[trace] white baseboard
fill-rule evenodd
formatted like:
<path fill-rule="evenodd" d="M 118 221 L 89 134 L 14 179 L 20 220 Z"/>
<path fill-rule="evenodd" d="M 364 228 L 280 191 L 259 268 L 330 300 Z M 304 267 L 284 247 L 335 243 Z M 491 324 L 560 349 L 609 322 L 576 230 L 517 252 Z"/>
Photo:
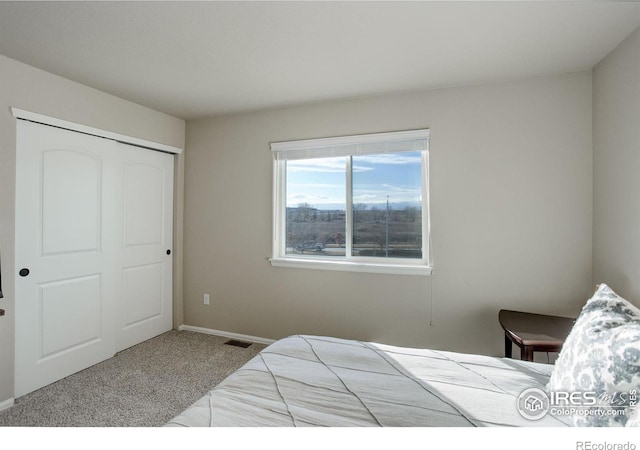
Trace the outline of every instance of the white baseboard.
<path fill-rule="evenodd" d="M 0 411 L 2 411 L 11 407 L 14 405 L 14 398 L 10 398 L 1 402 L 0 403 Z"/>
<path fill-rule="evenodd" d="M 178 331 L 190 331 L 219 336 L 234 339 L 269 345 L 275 342 L 275 340 L 269 339 L 253 336 L 217 330 L 201 327 L 192 326 L 183 324 L 178 327 Z"/>

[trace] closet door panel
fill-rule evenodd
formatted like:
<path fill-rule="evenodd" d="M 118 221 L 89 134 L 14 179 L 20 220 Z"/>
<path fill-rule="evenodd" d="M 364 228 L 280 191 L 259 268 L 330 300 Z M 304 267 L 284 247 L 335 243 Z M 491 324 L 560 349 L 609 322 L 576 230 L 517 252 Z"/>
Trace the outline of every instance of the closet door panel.
<path fill-rule="evenodd" d="M 114 299 L 116 295 L 114 267 L 116 261 L 116 241 L 113 234 L 104 231 L 114 227 L 117 202 L 113 196 L 116 165 L 110 161 L 116 146 L 112 141 L 33 123 L 18 121 L 17 138 L 16 221 L 16 272 L 23 270 L 16 280 L 16 396 L 20 396 L 110 357 L 115 353 Z"/>
<path fill-rule="evenodd" d="M 161 262 L 152 264 L 123 268 L 124 282 L 124 328 L 128 328 L 145 321 L 159 318 L 163 312 L 163 306 L 162 302 L 163 296 L 163 266 Z"/>
<path fill-rule="evenodd" d="M 157 166 L 156 155 L 152 154 L 148 155 L 140 153 L 136 148 L 135 150 L 140 156 L 149 158 L 153 157 L 153 160 L 148 162 L 134 161 L 124 163 L 124 243 L 126 247 L 153 245 L 160 245 L 164 244 L 163 235 L 164 222 L 163 217 L 165 206 L 163 185 L 165 181 L 163 168 Z"/>
<path fill-rule="evenodd" d="M 101 276 L 96 274 L 64 280 L 58 280 L 47 283 L 41 283 L 39 287 L 39 308 L 42 319 L 42 352 L 41 357 L 49 357 L 61 352 L 71 350 L 76 347 L 94 344 L 98 343 L 102 336 L 101 305 L 102 298 L 101 291 Z M 73 321 L 73 326 L 69 326 L 69 321 Z"/>
<path fill-rule="evenodd" d="M 73 149 L 46 150 L 42 154 L 42 223 L 43 231 L 42 242 L 44 255 L 49 255 L 87 251 L 98 251 L 101 243 L 102 185 L 102 162 L 100 157 Z"/>
<path fill-rule="evenodd" d="M 120 328 L 118 333 L 117 348 L 121 350 L 172 329 L 172 261 L 173 191 L 173 155 L 150 151 L 120 143 L 120 172 L 122 176 L 122 234 L 120 275 L 122 288 L 122 304 L 118 318 Z"/>

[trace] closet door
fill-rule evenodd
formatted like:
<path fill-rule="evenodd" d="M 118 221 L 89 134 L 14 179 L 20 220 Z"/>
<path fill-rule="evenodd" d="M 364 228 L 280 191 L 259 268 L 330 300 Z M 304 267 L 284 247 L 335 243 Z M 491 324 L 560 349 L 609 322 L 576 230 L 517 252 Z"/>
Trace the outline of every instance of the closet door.
<path fill-rule="evenodd" d="M 118 351 L 170 330 L 172 326 L 172 277 L 173 155 L 122 144 L 111 140 L 20 120 L 17 129 L 16 229 L 16 260 L 20 273 L 16 281 L 16 374 L 15 397 L 21 396 L 113 356 Z"/>
<path fill-rule="evenodd" d="M 117 276 L 113 268 L 117 263 L 117 235 L 109 231 L 118 227 L 117 169 L 113 156 L 117 146 L 113 141 L 19 120 L 17 127 L 16 232 L 16 262 L 20 273 L 16 281 L 16 367 L 15 396 L 20 396 L 112 356 L 115 351 L 115 332 L 114 303 L 117 296 Z"/>
<path fill-rule="evenodd" d="M 120 305 L 117 317 L 117 349 L 121 350 L 172 329 L 172 275 L 173 161 L 173 155 L 147 150 L 124 144 L 119 144 L 119 172 L 122 186 L 121 205 L 122 209 L 119 266 Z"/>

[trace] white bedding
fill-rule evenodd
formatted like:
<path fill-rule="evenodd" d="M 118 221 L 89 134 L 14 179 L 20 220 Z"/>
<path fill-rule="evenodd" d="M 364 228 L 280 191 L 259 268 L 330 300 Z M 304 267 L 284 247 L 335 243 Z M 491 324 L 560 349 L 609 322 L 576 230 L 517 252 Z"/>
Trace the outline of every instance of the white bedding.
<path fill-rule="evenodd" d="M 181 414 L 169 422 L 167 426 L 418 426 L 565 426 L 561 419 L 548 415 L 541 420 L 531 421 L 523 418 L 516 409 L 516 399 L 523 390 L 532 387 L 544 387 L 554 366 L 507 359 L 423 349 L 414 349 L 326 337 L 298 335 L 283 339 L 269 346 Z"/>

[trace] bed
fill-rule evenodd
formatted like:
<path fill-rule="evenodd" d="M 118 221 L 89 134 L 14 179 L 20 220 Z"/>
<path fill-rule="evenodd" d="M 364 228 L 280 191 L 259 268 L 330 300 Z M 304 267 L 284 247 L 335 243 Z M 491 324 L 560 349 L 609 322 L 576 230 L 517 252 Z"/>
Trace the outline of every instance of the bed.
<path fill-rule="evenodd" d="M 514 426 L 561 426 L 640 427 L 640 309 L 621 297 L 605 284 L 600 284 L 592 298 L 587 301 L 568 336 L 554 366 L 510 359 L 423 349 L 414 349 L 329 337 L 305 335 L 289 336 L 270 345 L 186 410 L 169 422 L 166 426 L 384 426 L 447 427 Z"/>
<path fill-rule="evenodd" d="M 223 427 L 232 426 L 358 426 L 472 427 L 487 426 L 570 426 L 569 419 L 548 415 L 537 421 L 526 420 L 517 410 L 517 398 L 526 388 L 537 387 L 543 390 L 554 366 L 509 359 L 423 349 L 415 349 L 321 336 L 297 335 L 279 340 L 266 348 L 189 408 L 169 422 L 167 426 Z"/>

